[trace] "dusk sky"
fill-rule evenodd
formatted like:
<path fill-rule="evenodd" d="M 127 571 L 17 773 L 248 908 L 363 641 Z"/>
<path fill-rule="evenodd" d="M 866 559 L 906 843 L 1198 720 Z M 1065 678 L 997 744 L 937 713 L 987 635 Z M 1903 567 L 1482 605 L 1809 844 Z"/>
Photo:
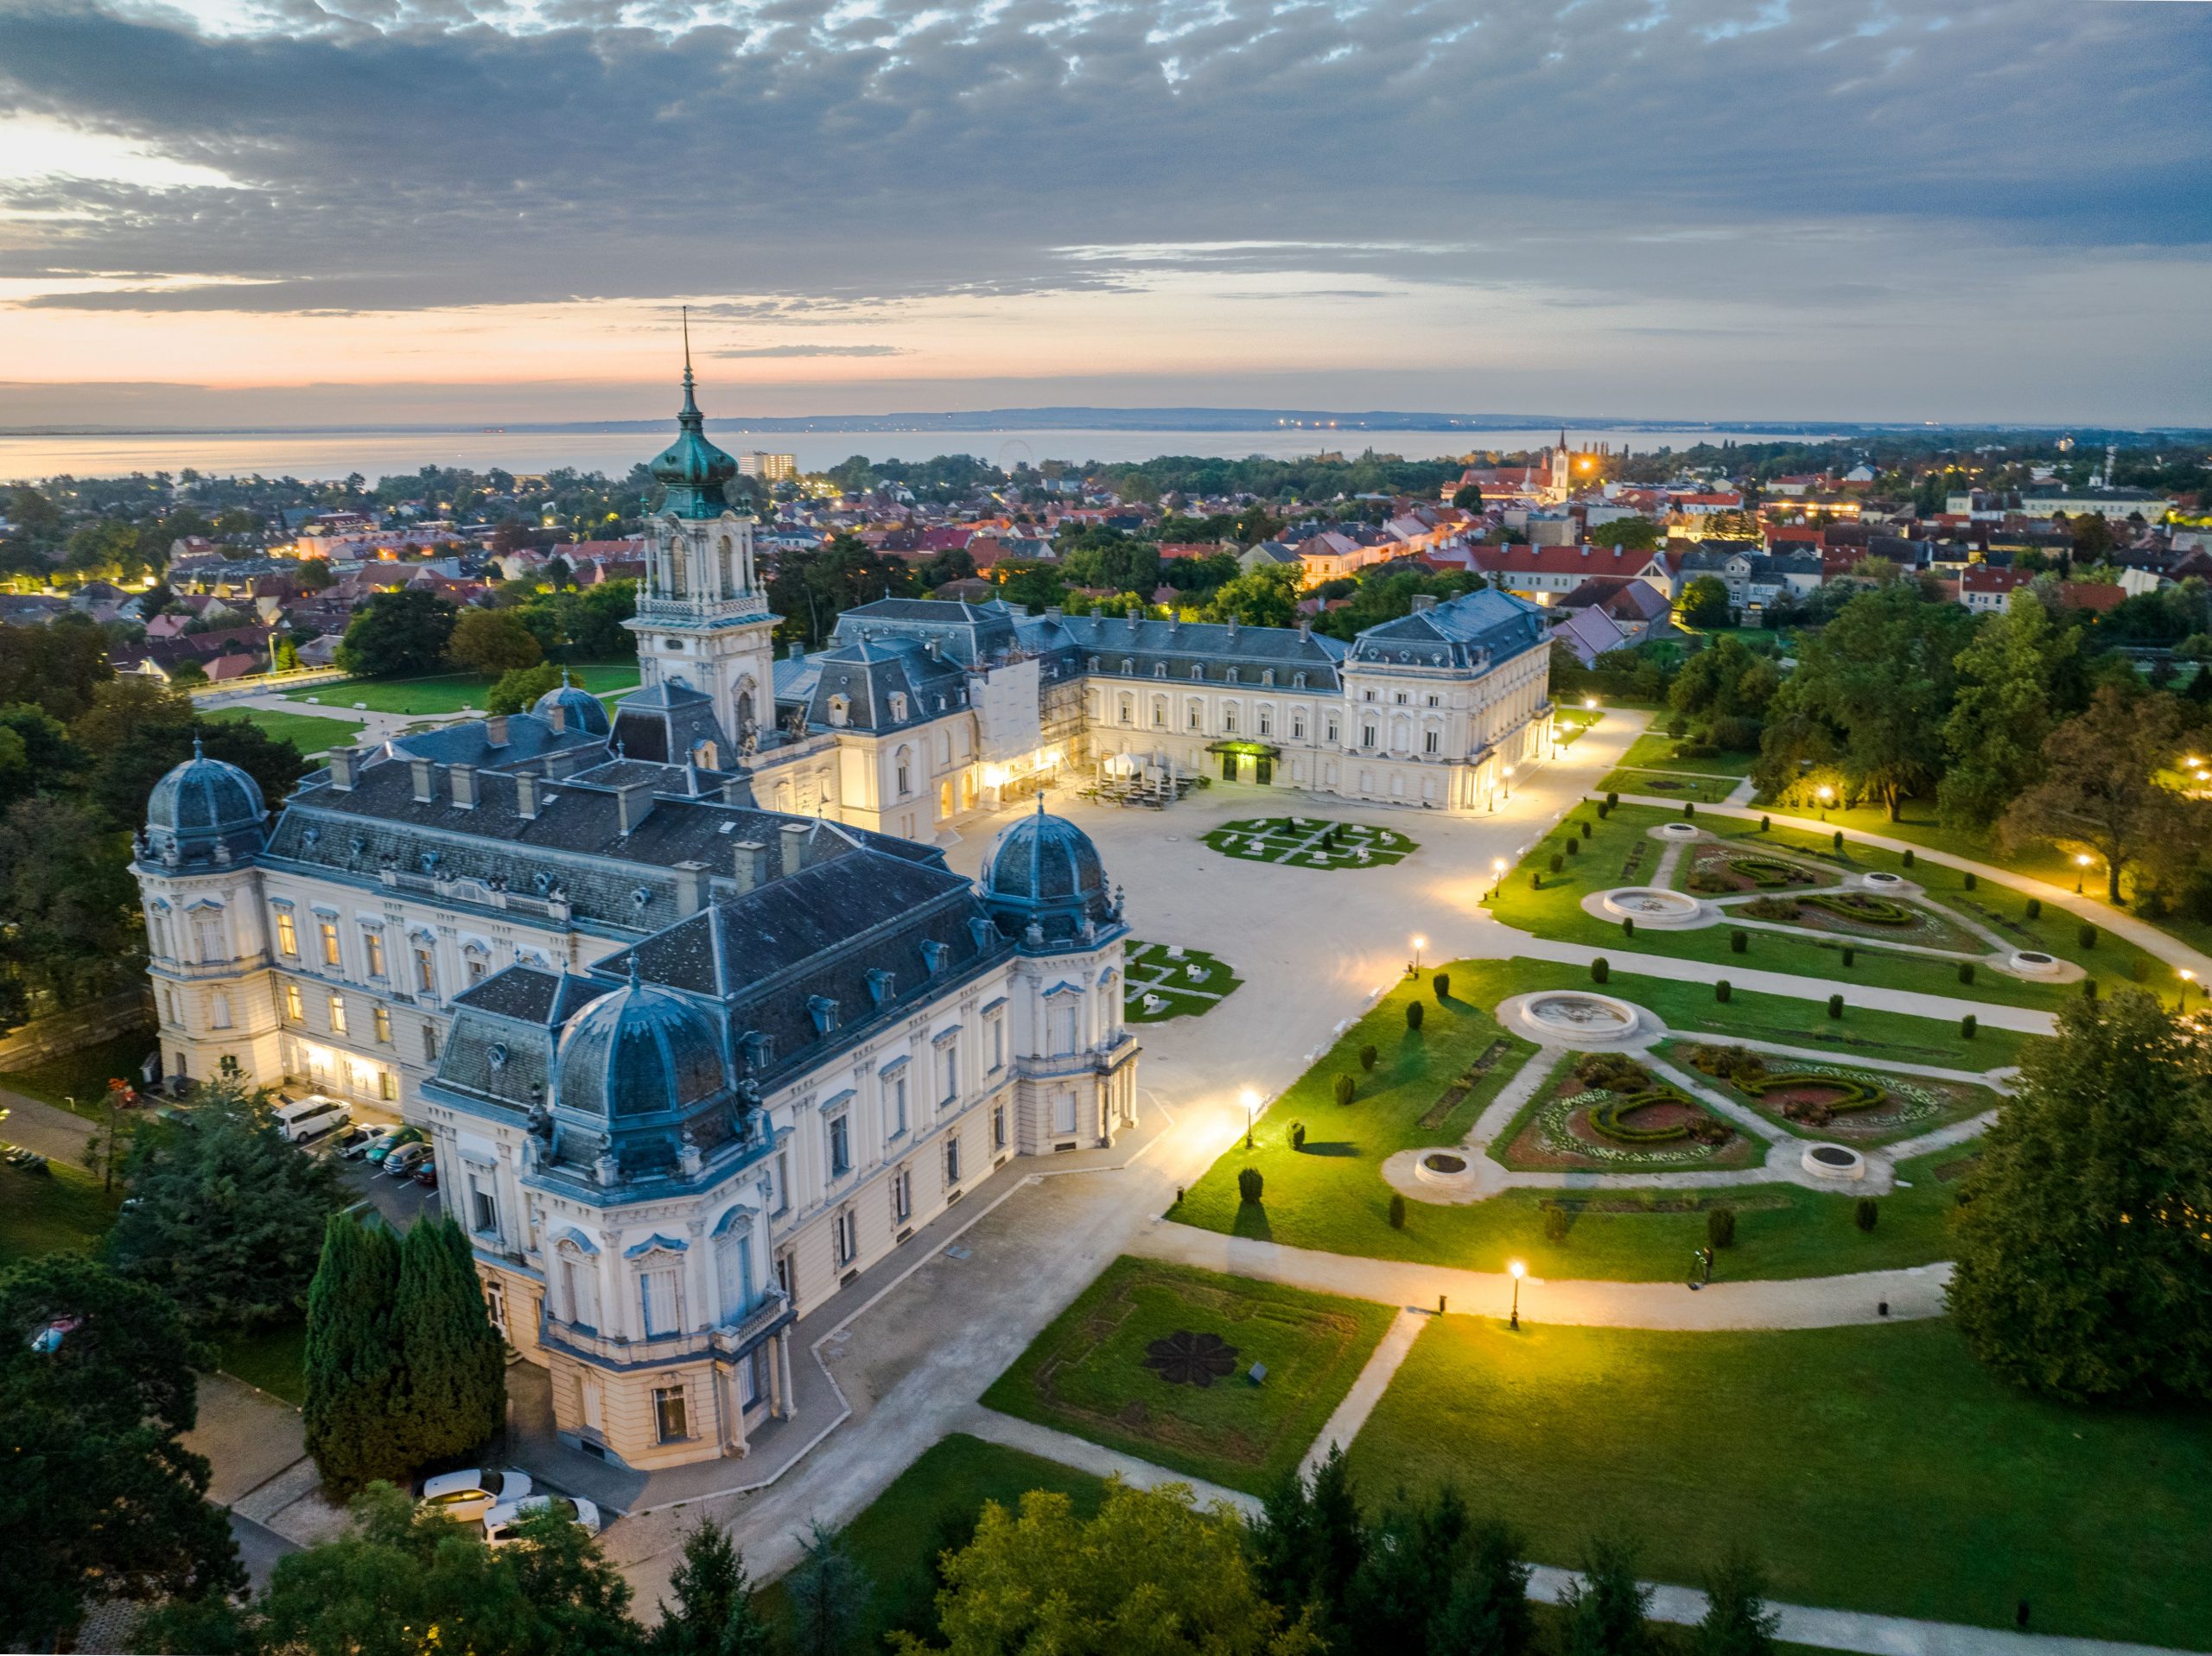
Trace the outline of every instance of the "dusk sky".
<path fill-rule="evenodd" d="M 2008 0 L 1955 6 L 1879 0 L 1567 0 L 1567 4 L 1274 0 L 772 0 L 223 1 L 179 6 L 0 2 L 0 425 L 629 419 L 667 412 L 678 305 L 688 302 L 709 411 L 724 416 L 1059 403 L 1391 408 L 1626 416 L 2212 423 L 2212 7 L 2181 0 Z"/>

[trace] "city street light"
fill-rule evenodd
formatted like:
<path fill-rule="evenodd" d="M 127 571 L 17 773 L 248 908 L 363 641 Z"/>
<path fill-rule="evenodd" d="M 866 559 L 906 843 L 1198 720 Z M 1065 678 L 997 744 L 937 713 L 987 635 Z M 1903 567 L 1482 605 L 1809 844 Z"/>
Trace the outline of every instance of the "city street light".
<path fill-rule="evenodd" d="M 1826 821 L 1827 817 L 1827 811 L 1834 795 L 1833 787 L 1827 784 L 1821 784 L 1817 790 L 1821 808 L 1821 820 Z"/>
<path fill-rule="evenodd" d="M 1510 783 L 1515 772 L 1515 767 L 1510 764 L 1503 766 L 1502 773 L 1503 781 L 1504 797 L 1510 802 Z"/>
<path fill-rule="evenodd" d="M 1583 704 L 1586 711 L 1596 711 L 1599 704 L 1595 697 L 1586 697 Z"/>
<path fill-rule="evenodd" d="M 1511 1329 L 1518 1330 L 1518 1296 L 1521 1283 L 1525 1275 L 1526 1267 L 1522 1261 L 1516 1259 L 1510 1263 L 1509 1269 L 1513 1282 L 1511 1308 L 1509 1325 Z"/>
<path fill-rule="evenodd" d="M 1254 1128 L 1257 1107 L 1261 1101 L 1260 1095 L 1255 1088 L 1246 1088 L 1241 1092 L 1241 1101 L 1248 1114 L 1248 1123 L 1246 1145 L 1249 1150 L 1254 1147 Z"/>
<path fill-rule="evenodd" d="M 2177 1003 L 2177 1010 L 2185 1011 L 2188 994 L 2196 975 L 2191 969 L 2181 968 L 2177 974 L 2182 985 Z"/>
<path fill-rule="evenodd" d="M 1413 969 L 1416 973 L 1420 970 L 1421 963 L 1421 955 L 1427 941 L 1424 936 L 1415 934 L 1411 940 L 1414 953 Z"/>
<path fill-rule="evenodd" d="M 1507 868 L 1506 860 L 1502 857 L 1493 858 L 1493 885 L 1490 896 L 1494 898 L 1502 889 L 1503 878 Z"/>
<path fill-rule="evenodd" d="M 2076 853 L 2074 860 L 2077 867 L 2076 894 L 2084 894 L 2084 881 L 2086 871 L 2093 860 L 2088 853 Z"/>

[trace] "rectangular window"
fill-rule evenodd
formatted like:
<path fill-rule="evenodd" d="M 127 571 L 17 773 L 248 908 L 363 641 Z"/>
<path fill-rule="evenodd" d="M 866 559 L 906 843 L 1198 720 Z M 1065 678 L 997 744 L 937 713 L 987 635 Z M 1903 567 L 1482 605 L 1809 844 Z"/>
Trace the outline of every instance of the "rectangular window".
<path fill-rule="evenodd" d="M 417 946 L 412 950 L 418 992 L 435 995 L 436 990 L 436 980 L 434 960 L 429 948 Z"/>
<path fill-rule="evenodd" d="M 841 1211 L 836 1216 L 834 1226 L 834 1241 L 836 1262 L 841 1267 L 852 1264 L 857 1254 L 857 1216 L 849 1209 Z"/>
<path fill-rule="evenodd" d="M 990 1072 L 995 1074 L 1005 1065 L 1005 1028 L 1003 1014 L 996 1014 L 986 1019 L 988 1046 Z"/>
<path fill-rule="evenodd" d="M 891 1200 L 894 1224 L 905 1224 L 912 1216 L 912 1177 L 910 1169 L 902 1167 L 894 1175 L 891 1183 Z"/>
<path fill-rule="evenodd" d="M 468 1175 L 471 1227 L 479 1234 L 495 1234 L 498 1231 L 498 1213 L 495 1195 L 485 1186 L 483 1177 L 473 1172 Z"/>
<path fill-rule="evenodd" d="M 1259 710 L 1257 733 L 1261 737 L 1265 737 L 1272 733 L 1272 710 L 1264 707 Z"/>
<path fill-rule="evenodd" d="M 292 913 L 287 910 L 280 910 L 277 913 L 277 932 L 280 951 L 287 956 L 296 958 L 299 953 L 298 940 L 296 923 Z"/>
<path fill-rule="evenodd" d="M 663 1266 L 644 1271 L 639 1277 L 640 1303 L 645 1331 L 648 1338 L 676 1333 L 681 1326 L 677 1298 L 678 1273 L 674 1266 Z"/>
<path fill-rule="evenodd" d="M 774 1177 L 776 1206 L 775 1212 L 779 1215 L 788 1212 L 791 1205 L 789 1156 L 787 1152 L 778 1152 Z"/>
<path fill-rule="evenodd" d="M 664 1443 L 681 1441 L 689 1437 L 685 1386 L 677 1386 L 654 1389 L 653 1395 L 655 1420 L 659 1441 Z"/>
<path fill-rule="evenodd" d="M 1363 726 L 1363 746 L 1371 748 L 1376 744 L 1376 727 L 1371 725 Z"/>
<path fill-rule="evenodd" d="M 1236 710 L 1233 707 L 1224 709 L 1222 726 L 1224 733 L 1234 734 L 1238 728 Z"/>
<path fill-rule="evenodd" d="M 1187 728 L 1194 733 L 1201 729 L 1201 708 L 1199 704 L 1194 702 L 1188 707 Z"/>
<path fill-rule="evenodd" d="M 948 1107 L 957 1101 L 959 1093 L 957 1041 L 945 1042 L 940 1055 L 941 1079 L 941 1106 Z"/>
<path fill-rule="evenodd" d="M 372 977 L 380 978 L 385 976 L 385 948 L 381 931 L 365 928 L 362 933 L 368 974 Z"/>
<path fill-rule="evenodd" d="M 395 1077 L 389 1070 L 378 1071 L 378 1090 L 380 1098 L 386 1101 L 395 1101 L 397 1097 L 397 1084 Z"/>
<path fill-rule="evenodd" d="M 283 987 L 284 1017 L 289 1023 L 302 1023 L 304 1016 L 301 993 L 297 984 L 287 981 Z"/>
<path fill-rule="evenodd" d="M 595 1331 L 599 1322 L 594 1266 L 588 1261 L 563 1257 L 561 1263 L 561 1275 L 571 1323 Z"/>
<path fill-rule="evenodd" d="M 392 1039 L 391 1022 L 389 1009 L 378 1004 L 372 1008 L 372 1022 L 375 1037 L 379 1044 L 389 1045 Z"/>
<path fill-rule="evenodd" d="M 843 1177 L 851 1171 L 849 1119 L 841 1114 L 828 1123 L 830 1176 L 833 1179 Z"/>
<path fill-rule="evenodd" d="M 1440 750 L 1440 733 L 1432 730 L 1425 733 L 1424 742 L 1424 751 L 1429 754 L 1437 754 Z"/>
<path fill-rule="evenodd" d="M 325 920 L 318 923 L 322 961 L 327 966 L 338 967 L 342 963 L 338 928 L 334 921 Z"/>
<path fill-rule="evenodd" d="M 903 1067 L 886 1082 L 886 1111 L 887 1136 L 895 1138 L 904 1134 L 909 1128 L 908 1084 L 906 1070 Z"/>
<path fill-rule="evenodd" d="M 961 1177 L 961 1145 L 957 1135 L 946 1139 L 944 1146 L 944 1181 L 948 1188 L 957 1184 Z"/>
<path fill-rule="evenodd" d="M 1005 1149 L 1007 1143 L 1006 1107 L 1002 1103 L 994 1107 L 991 1117 L 994 1152 Z"/>
<path fill-rule="evenodd" d="M 333 1033 L 341 1035 L 347 1033 L 346 1006 L 341 994 L 333 992 L 328 998 L 329 1026 Z"/>
<path fill-rule="evenodd" d="M 1339 725 L 1337 720 L 1332 717 L 1328 720 L 1326 726 L 1326 741 L 1333 745 L 1339 741 Z"/>
<path fill-rule="evenodd" d="M 423 1026 L 423 1045 L 426 1062 L 435 1063 L 438 1056 L 438 1043 L 436 1027 L 426 1022 Z"/>

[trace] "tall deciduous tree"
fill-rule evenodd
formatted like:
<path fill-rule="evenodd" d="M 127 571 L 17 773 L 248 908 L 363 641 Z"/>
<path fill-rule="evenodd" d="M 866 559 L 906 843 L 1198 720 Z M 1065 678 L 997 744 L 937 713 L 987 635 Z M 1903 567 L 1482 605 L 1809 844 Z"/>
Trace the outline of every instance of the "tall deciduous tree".
<path fill-rule="evenodd" d="M 340 1214 L 328 1220 L 319 1266 L 309 1290 L 304 1359 L 306 1397 L 303 1411 L 306 1445 L 327 1484 L 341 1493 L 355 1492 L 378 1478 L 404 1480 L 411 1469 L 395 1428 L 395 1412 L 404 1381 L 395 1317 L 400 1246 L 389 1232 Z"/>
<path fill-rule="evenodd" d="M 1212 1656 L 1303 1656 L 1323 1647 L 1304 1619 L 1286 1626 L 1282 1612 L 1258 1591 L 1245 1551 L 1242 1524 L 1230 1510 L 1198 1511 L 1184 1486 L 1139 1491 L 1115 1482 L 1095 1519 L 1080 1520 L 1065 1495 L 1037 1490 L 1023 1496 L 1018 1516 L 994 1501 L 984 1507 L 973 1543 L 948 1560 L 937 1608 L 945 1645 L 934 1648 L 910 1633 L 894 1634 L 899 1648 L 911 1653 L 942 1647 L 957 1656 L 993 1656 L 1015 1650 L 1052 1651 L 1058 1656 L 1116 1656 L 1135 1650 L 1160 1656 L 1202 1652 Z"/>
<path fill-rule="evenodd" d="M 353 618 L 334 659 L 348 673 L 372 677 L 394 677 L 435 673 L 442 668 L 457 615 L 454 604 L 429 591 L 409 589 L 376 593 Z"/>
<path fill-rule="evenodd" d="M 224 1515 L 204 1500 L 212 1469 L 178 1440 L 196 1421 L 194 1352 L 175 1307 L 156 1290 L 124 1279 L 86 1255 L 63 1251 L 18 1262 L 0 1273 L 0 1411 L 7 1464 L 0 1477 L 0 1532 L 6 1551 L 0 1570 L 0 1646 L 18 1650 L 58 1650 L 92 1594 L 194 1598 L 231 1591 L 244 1582 Z M 58 1344 L 32 1342 L 31 1333 L 66 1319 Z"/>
<path fill-rule="evenodd" d="M 472 608 L 461 613 L 455 621 L 447 644 L 447 659 L 463 669 L 493 676 L 535 665 L 543 656 L 539 640 L 515 611 Z"/>
<path fill-rule="evenodd" d="M 2164 694 L 2131 695 L 2119 685 L 2101 686 L 2086 712 L 2056 726 L 2042 746 L 2043 779 L 2013 803 L 1999 825 L 2008 847 L 2042 841 L 2086 850 L 2102 860 L 2109 902 L 2121 901 L 2123 878 L 2133 868 L 2160 873 L 2187 860 L 2202 838 L 2202 811 L 2164 784 L 2162 776 L 2181 751 L 2185 729 L 2176 701 Z"/>
<path fill-rule="evenodd" d="M 2051 695 L 2056 669 L 2075 653 L 2076 633 L 2056 625 L 2043 601 L 2031 592 L 2017 593 L 2005 612 L 1981 621 L 1974 638 L 1955 659 L 1961 683 L 1943 733 L 1949 765 L 1938 787 L 1938 808 L 1946 824 L 1977 828 L 1989 828 L 2042 773 L 2042 746 L 2051 728 Z"/>
<path fill-rule="evenodd" d="M 2057 1040 L 2031 1044 L 2016 1094 L 2001 1107 L 1956 1216 L 1957 1266 L 1946 1293 L 1950 1310 L 1975 1355 L 2007 1380 L 2066 1399 L 2171 1395 L 2212 1399 L 2212 1071 L 2201 1044 L 2146 993 L 2129 989 L 2102 1001 L 2074 1001 L 2061 1013 Z"/>
<path fill-rule="evenodd" d="M 417 1221 L 402 1244 L 394 1311 L 404 1382 L 396 1405 L 399 1441 L 418 1467 L 459 1456 L 486 1443 L 503 1422 L 505 1406 L 504 1343 L 490 1322 L 469 1244 L 458 1224 L 448 1218 Z"/>

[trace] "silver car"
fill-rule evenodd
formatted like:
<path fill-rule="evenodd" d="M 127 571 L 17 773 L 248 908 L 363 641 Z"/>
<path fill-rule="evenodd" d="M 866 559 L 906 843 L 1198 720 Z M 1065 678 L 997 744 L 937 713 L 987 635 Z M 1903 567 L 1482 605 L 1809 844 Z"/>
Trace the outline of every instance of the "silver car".
<path fill-rule="evenodd" d="M 550 1508 L 583 1527 L 588 1535 L 596 1535 L 602 1527 L 598 1508 L 589 1500 L 540 1493 L 499 1504 L 484 1516 L 485 1541 L 494 1548 L 521 1539 L 515 1529 L 524 1518 Z"/>
<path fill-rule="evenodd" d="M 512 1503 L 530 1495 L 533 1486 L 529 1475 L 519 1471 L 474 1469 L 436 1475 L 425 1481 L 417 1509 L 465 1523 L 474 1523 L 503 1502 Z"/>

